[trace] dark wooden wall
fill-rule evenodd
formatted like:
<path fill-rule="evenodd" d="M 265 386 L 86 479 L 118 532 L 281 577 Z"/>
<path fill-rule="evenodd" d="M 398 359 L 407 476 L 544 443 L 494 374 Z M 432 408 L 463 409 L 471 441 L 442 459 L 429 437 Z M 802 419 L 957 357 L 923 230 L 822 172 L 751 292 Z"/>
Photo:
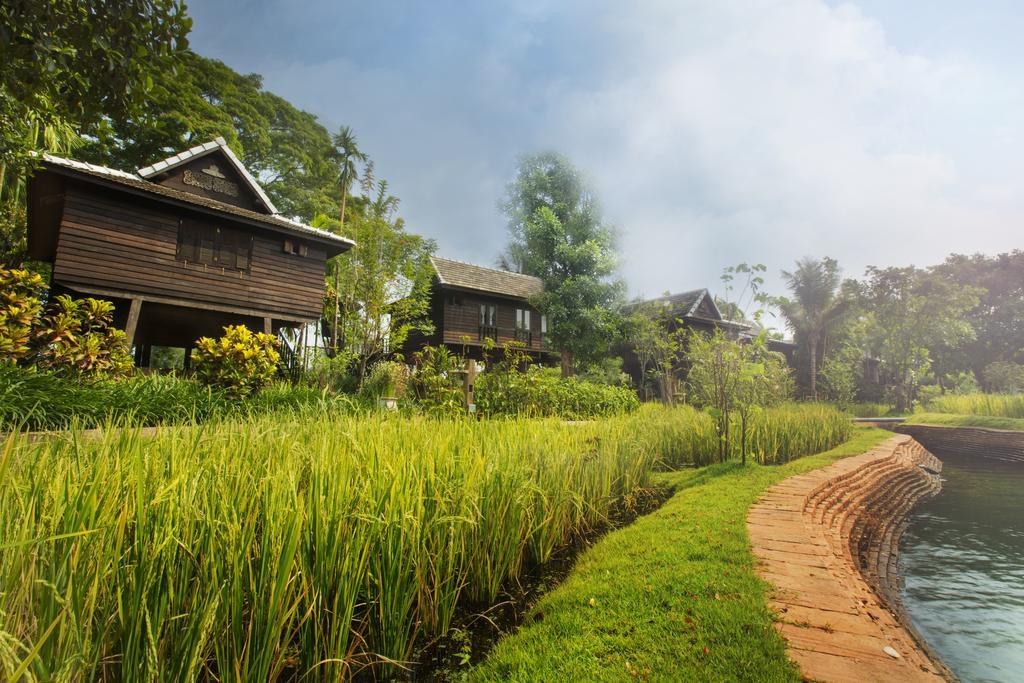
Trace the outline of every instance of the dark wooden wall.
<path fill-rule="evenodd" d="M 470 345 L 480 345 L 480 305 L 485 303 L 497 306 L 497 316 L 498 338 L 494 340 L 499 347 L 516 338 L 516 308 L 525 308 L 531 311 L 531 322 L 532 342 L 526 350 L 535 351 L 547 351 L 547 346 L 542 343 L 541 336 L 540 313 L 525 302 L 479 294 L 455 292 L 443 289 L 435 289 L 434 297 L 442 297 L 443 304 L 442 333 L 442 342 L 454 346 L 462 345 L 462 336 L 470 337 Z"/>
<path fill-rule="evenodd" d="M 69 182 L 66 192 L 54 267 L 54 282 L 183 299 L 197 302 L 264 311 L 270 316 L 275 314 L 314 319 L 321 314 L 324 283 L 325 250 L 310 243 L 307 257 L 283 253 L 283 236 L 255 235 L 250 272 L 245 273 L 183 262 L 176 259 L 179 214 L 170 209 L 143 201 L 129 203 Z M 252 228 L 223 220 L 223 226 L 252 232 Z"/>

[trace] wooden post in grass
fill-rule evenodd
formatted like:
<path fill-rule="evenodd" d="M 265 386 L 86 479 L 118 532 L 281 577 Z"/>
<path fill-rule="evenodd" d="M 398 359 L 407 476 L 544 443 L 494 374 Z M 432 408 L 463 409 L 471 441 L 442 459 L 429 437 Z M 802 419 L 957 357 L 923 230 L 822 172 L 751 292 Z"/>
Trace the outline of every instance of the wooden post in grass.
<path fill-rule="evenodd" d="M 142 303 L 142 298 L 136 297 L 131 299 L 130 309 L 128 315 L 125 331 L 126 339 L 128 348 L 131 349 L 134 344 L 134 340 Z"/>
<path fill-rule="evenodd" d="M 468 412 L 475 412 L 475 405 L 474 388 L 477 371 L 476 361 L 471 358 L 467 358 L 465 362 L 465 370 L 463 376 L 463 385 L 465 402 L 464 406 Z"/>

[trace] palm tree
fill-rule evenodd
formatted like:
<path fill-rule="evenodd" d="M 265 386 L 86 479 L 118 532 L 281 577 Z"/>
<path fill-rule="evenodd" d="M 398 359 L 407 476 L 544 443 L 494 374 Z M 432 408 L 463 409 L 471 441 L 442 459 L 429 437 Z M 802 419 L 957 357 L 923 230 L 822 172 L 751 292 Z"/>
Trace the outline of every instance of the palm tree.
<path fill-rule="evenodd" d="M 792 293 L 793 299 L 782 297 L 776 303 L 798 342 L 806 345 L 808 362 L 809 394 L 817 400 L 816 382 L 819 346 L 825 336 L 836 324 L 847 310 L 849 302 L 838 297 L 837 293 L 841 279 L 837 261 L 828 257 L 819 260 L 808 257 L 797 261 L 793 272 L 782 271 L 782 275 Z"/>
<path fill-rule="evenodd" d="M 347 200 L 352 183 L 356 180 L 358 173 L 357 163 L 368 163 L 368 156 L 358 148 L 358 144 L 353 130 L 348 126 L 342 126 L 333 138 L 333 143 L 337 151 L 340 162 L 340 169 L 339 182 L 341 193 L 339 209 L 339 230 L 344 234 L 344 225 Z M 338 331 L 340 312 L 339 269 L 335 266 L 335 302 L 331 344 L 333 352 L 337 352 L 338 342 Z"/>
<path fill-rule="evenodd" d="M 339 181 L 341 192 L 339 211 L 339 219 L 343 228 L 347 199 L 352 183 L 356 180 L 358 173 L 357 163 L 364 163 L 368 162 L 368 156 L 358 148 L 358 144 L 353 130 L 348 126 L 342 126 L 332 139 L 340 159 L 340 174 Z"/>

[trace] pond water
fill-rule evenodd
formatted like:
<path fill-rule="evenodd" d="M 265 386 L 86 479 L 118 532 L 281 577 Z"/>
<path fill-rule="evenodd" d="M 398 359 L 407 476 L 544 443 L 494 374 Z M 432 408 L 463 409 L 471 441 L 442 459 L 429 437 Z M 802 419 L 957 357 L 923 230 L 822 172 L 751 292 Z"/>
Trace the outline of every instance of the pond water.
<path fill-rule="evenodd" d="M 936 454 L 943 462 L 943 490 L 937 496 L 920 502 L 913 512 L 901 544 L 900 568 L 905 584 L 901 597 L 915 627 L 949 668 L 966 683 L 986 681 L 1024 681 L 1024 463 L 1015 463 L 945 452 Z"/>

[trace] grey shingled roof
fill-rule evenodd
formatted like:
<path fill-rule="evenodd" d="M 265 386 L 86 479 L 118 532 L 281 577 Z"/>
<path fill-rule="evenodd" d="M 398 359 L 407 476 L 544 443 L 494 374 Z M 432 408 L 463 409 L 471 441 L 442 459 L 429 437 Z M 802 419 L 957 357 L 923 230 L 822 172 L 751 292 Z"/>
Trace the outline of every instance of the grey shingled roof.
<path fill-rule="evenodd" d="M 251 190 L 255 192 L 268 212 L 272 214 L 279 214 L 273 203 L 259 184 L 229 147 L 223 137 L 218 137 L 213 140 L 191 148 L 148 166 L 138 169 L 137 174 L 144 179 L 148 179 L 159 174 L 169 171 L 192 159 L 203 156 L 217 150 L 223 152 L 235 169 L 243 178 Z"/>
<path fill-rule="evenodd" d="M 475 265 L 451 259 L 434 256 L 431 260 L 436 272 L 439 284 L 524 299 L 528 299 L 543 292 L 543 283 L 539 278 L 527 275 Z"/>
<path fill-rule="evenodd" d="M 238 217 L 288 231 L 343 245 L 348 248 L 355 244 L 352 240 L 312 227 L 277 214 L 260 213 L 187 192 L 150 182 L 134 174 L 119 170 L 47 154 L 42 154 L 42 160 L 46 164 L 73 171 L 82 175 L 95 177 L 151 194 L 195 205 L 221 213 Z"/>
<path fill-rule="evenodd" d="M 630 304 L 624 308 L 627 312 L 635 309 L 642 305 L 661 303 L 667 306 L 674 312 L 680 315 L 685 316 L 691 315 L 697 308 L 704 297 L 709 295 L 707 288 L 702 288 L 641 301 Z"/>

